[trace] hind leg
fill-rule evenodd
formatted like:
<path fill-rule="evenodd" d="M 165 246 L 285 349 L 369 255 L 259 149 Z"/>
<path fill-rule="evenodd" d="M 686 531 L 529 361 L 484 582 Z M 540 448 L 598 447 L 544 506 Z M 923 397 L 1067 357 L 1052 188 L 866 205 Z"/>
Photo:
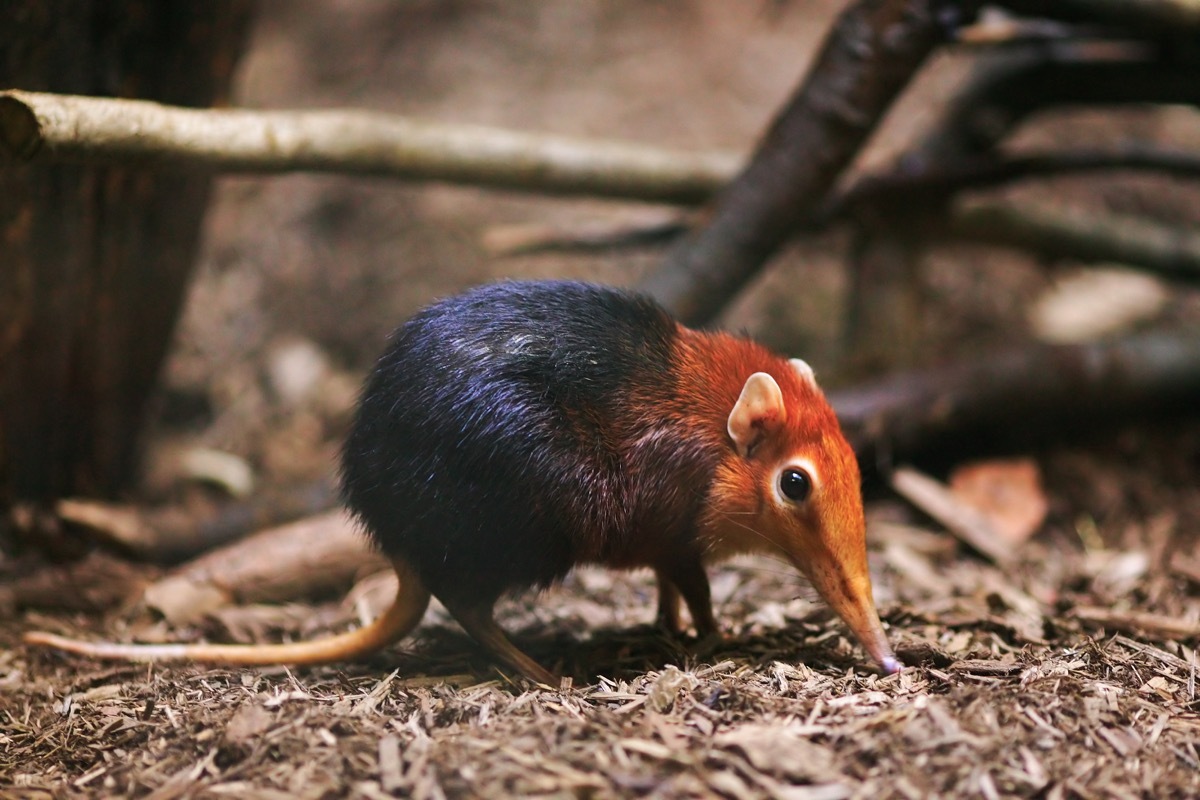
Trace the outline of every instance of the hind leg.
<path fill-rule="evenodd" d="M 447 609 L 469 635 L 497 658 L 532 681 L 554 687 L 559 685 L 561 680 L 515 646 L 494 618 L 494 608 L 491 603 L 479 604 L 464 604 L 440 598 Z"/>

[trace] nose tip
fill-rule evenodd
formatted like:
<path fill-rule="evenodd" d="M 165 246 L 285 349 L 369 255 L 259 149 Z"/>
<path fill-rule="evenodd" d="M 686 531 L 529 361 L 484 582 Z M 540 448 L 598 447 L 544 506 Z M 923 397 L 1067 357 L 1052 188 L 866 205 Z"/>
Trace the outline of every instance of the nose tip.
<path fill-rule="evenodd" d="M 875 615 L 866 631 L 861 629 L 855 631 L 860 641 L 884 674 L 896 674 L 902 670 L 902 665 L 896 657 L 877 617 Z"/>

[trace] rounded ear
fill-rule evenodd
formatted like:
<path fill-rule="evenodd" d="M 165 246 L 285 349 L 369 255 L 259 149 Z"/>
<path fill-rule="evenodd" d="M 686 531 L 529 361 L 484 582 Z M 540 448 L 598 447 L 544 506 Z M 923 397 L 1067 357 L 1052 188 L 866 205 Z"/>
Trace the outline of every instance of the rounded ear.
<path fill-rule="evenodd" d="M 763 438 L 777 430 L 786 420 L 786 409 L 779 385 L 771 375 L 757 371 L 748 378 L 728 418 L 727 428 L 739 454 L 746 458 Z"/>
<path fill-rule="evenodd" d="M 818 388 L 817 385 L 814 372 L 810 365 L 804 360 L 797 358 L 793 358 L 788 361 L 795 371 L 803 380 L 814 388 Z"/>

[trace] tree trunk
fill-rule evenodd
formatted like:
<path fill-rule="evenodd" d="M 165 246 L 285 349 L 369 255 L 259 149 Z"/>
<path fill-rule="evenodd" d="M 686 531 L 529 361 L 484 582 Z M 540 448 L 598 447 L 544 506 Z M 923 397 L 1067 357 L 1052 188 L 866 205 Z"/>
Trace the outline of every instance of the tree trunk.
<path fill-rule="evenodd" d="M 209 176 L 143 169 L 58 165 L 13 167 L 0 173 L 0 507 L 17 499 L 44 501 L 67 495 L 113 496 L 128 486 L 137 462 L 139 433 L 184 296 L 211 184 Z M 212 0 L 200 4 L 151 0 L 8 0 L 0 17 L 0 87 L 152 99 L 184 105 L 207 106 L 224 101 L 249 25 L 254 0 Z"/>

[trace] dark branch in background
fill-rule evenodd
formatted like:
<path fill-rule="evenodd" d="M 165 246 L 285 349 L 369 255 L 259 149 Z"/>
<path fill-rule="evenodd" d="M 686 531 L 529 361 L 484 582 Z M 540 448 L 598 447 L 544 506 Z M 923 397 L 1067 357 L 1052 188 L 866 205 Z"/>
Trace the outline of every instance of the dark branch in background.
<path fill-rule="evenodd" d="M 1035 17 L 1047 17 L 1069 22 L 1110 24 L 1126 31 L 1158 36 L 1193 37 L 1200 27 L 1200 6 L 1193 0 L 1049 0 L 1001 0 L 998 4 L 1015 12 Z"/>
<path fill-rule="evenodd" d="M 1025 47 L 995 53 L 980 59 L 967 86 L 953 98 L 921 143 L 903 157 L 902 164 L 907 170 L 925 172 L 945 163 L 990 152 L 1027 117 L 1047 108 L 1140 104 L 1200 104 L 1200 81 L 1195 80 L 1195 66 L 1120 52 L 1114 53 L 1101 45 L 1067 43 Z"/>
<path fill-rule="evenodd" d="M 1200 282 L 1200 236 L 1143 218 L 1114 215 L 1097 216 L 1067 215 L 1055 210 L 1024 211 L 1001 203 L 973 202 L 957 208 L 950 202 L 959 192 L 983 190 L 1029 179 L 1107 171 L 1161 172 L 1175 177 L 1200 178 L 1200 154 L 1149 147 L 1125 147 L 1117 150 L 1038 153 L 1023 155 L 973 156 L 918 172 L 902 165 L 894 171 L 869 174 L 831 201 L 806 232 L 816 232 L 842 222 L 878 218 L 882 209 L 909 207 L 941 209 L 921 231 L 905 226 L 930 241 L 964 240 L 1024 249 L 1046 257 L 1099 262 L 1119 261 L 1177 281 Z M 496 226 L 485 233 L 484 245 L 495 256 L 560 251 L 600 251 L 660 244 L 682 236 L 697 216 L 693 213 L 679 211 L 638 215 L 633 221 L 592 221 L 570 225 L 531 224 Z"/>
<path fill-rule="evenodd" d="M 914 365 L 921 350 L 923 300 L 920 281 L 920 267 L 926 245 L 916 218 L 898 213 L 873 220 L 873 224 L 859 224 L 854 227 L 848 252 L 849 290 L 843 316 L 840 370 L 849 375 L 873 375 L 887 369 L 907 368 Z"/>
<path fill-rule="evenodd" d="M 949 204 L 955 192 L 976 181 L 986 187 L 1041 170 L 1048 174 L 1066 163 L 1014 159 L 1006 164 L 996 147 L 1027 117 L 1044 108 L 1138 102 L 1194 102 L 1200 98 L 1200 86 L 1180 64 L 1158 62 L 1159 48 L 1147 43 L 1065 41 L 1026 45 L 988 54 L 977 61 L 972 77 L 942 112 L 927 134 L 900 159 L 891 179 L 894 191 L 871 176 L 831 203 L 826 213 L 846 215 L 857 222 L 850 261 L 851 281 L 845 328 L 846 363 L 851 371 L 867 372 L 883 365 L 910 363 L 915 348 L 912 338 L 921 327 L 918 264 L 930 240 L 958 226 L 957 210 Z M 964 220 L 963 237 L 986 242 L 985 235 L 1014 246 L 1023 234 L 1038 235 L 1037 253 L 1090 260 L 1092 254 L 1145 256 L 1148 248 L 1119 247 L 1102 228 L 1102 241 L 1086 247 L 1069 227 L 1060 232 L 1052 219 L 1045 227 L 1018 227 L 1019 215 L 994 214 L 985 226 L 979 218 Z M 933 180 L 909 193 L 904 186 L 906 175 L 944 176 Z M 1180 272 L 1157 257 L 1152 269 Z M 1100 166 L 1079 161 L 1071 165 L 1080 169 Z M 1138 166 L 1150 167 L 1150 159 L 1141 159 Z M 1162 242 L 1149 249 L 1162 251 Z"/>
<path fill-rule="evenodd" d="M 1113 151 L 1076 151 L 1014 155 L 972 156 L 947 164 L 928 165 L 926 169 L 918 171 L 904 164 L 893 171 L 869 175 L 856 182 L 849 190 L 837 197 L 821 215 L 823 219 L 831 222 L 840 218 L 861 216 L 862 209 L 874 206 L 893 207 L 898 205 L 941 206 L 955 194 L 964 190 L 983 190 L 1030 179 L 1119 170 L 1165 173 L 1177 177 L 1200 178 L 1200 154 L 1149 147 L 1124 147 Z"/>
<path fill-rule="evenodd" d="M 1116 263 L 1132 265 L 1175 281 L 1200 285 L 1200 234 L 1183 227 L 1165 225 L 1141 218 L 1117 215 L 1089 216 L 1074 215 L 1047 209 L 1016 208 L 1001 204 L 971 204 L 954 210 L 945 218 L 939 230 L 929 232 L 931 237 L 1019 248 L 1053 259 L 1066 259 L 1092 263 Z"/>
<path fill-rule="evenodd" d="M 1174 406 L 1194 410 L 1200 397 L 1200 334 L 1185 336 L 1148 334 L 1111 342 L 1061 346 L 1042 345 L 973 357 L 969 361 L 938 369 L 894 375 L 872 384 L 827 393 L 845 431 L 866 466 L 875 463 L 879 457 L 906 457 L 914 452 L 927 451 L 972 433 L 1001 431 L 1010 442 L 1016 434 L 1028 437 L 1035 431 L 1083 425 L 1134 413 L 1140 416 Z M 1020 430 L 1013 431 L 1014 420 L 1020 420 Z"/>
<path fill-rule="evenodd" d="M 899 47 L 881 56 L 878 38 L 869 39 L 871 13 L 882 9 L 894 12 L 905 5 L 898 2 L 870 8 L 860 1 L 844 13 L 803 86 L 775 122 L 751 163 L 720 196 L 711 224 L 683 240 L 642 286 L 665 302 L 687 320 L 700 323 L 714 316 L 825 196 L 841 169 L 849 162 L 885 109 L 941 35 L 932 7 L 918 3 L 909 4 L 905 26 L 897 26 Z M 911 158 L 918 167 L 948 157 L 987 152 L 1025 116 L 1049 105 L 1121 102 L 1188 102 L 1200 92 L 1199 83 L 1177 65 L 1136 63 L 1132 56 L 1155 51 L 1151 45 L 1082 45 L 1071 42 L 1045 44 L 992 60 L 967 92 L 953 105 L 938 130 Z M 1176 3 L 1143 3 L 1106 1 L 1104 21 L 1161 30 L 1165 24 L 1176 25 Z M 1076 18 L 1089 3 L 1071 2 L 1046 10 L 1041 3 L 1004 4 L 1037 15 Z M 810 99 L 836 97 L 861 115 L 851 123 Z M 875 248 L 865 244 L 860 252 L 871 254 Z M 854 57 L 860 53 L 871 54 L 861 62 Z M 857 53 L 848 45 L 859 39 Z"/>
<path fill-rule="evenodd" d="M 645 280 L 641 288 L 654 295 L 686 321 L 700 324 L 711 319 L 795 230 L 799 222 L 818 209 L 839 174 L 855 156 L 888 107 L 930 53 L 944 39 L 945 31 L 937 16 L 942 4 L 931 0 L 858 0 L 842 13 L 802 85 L 775 120 L 749 165 L 719 196 L 710 224 L 676 244 L 662 266 Z"/>

